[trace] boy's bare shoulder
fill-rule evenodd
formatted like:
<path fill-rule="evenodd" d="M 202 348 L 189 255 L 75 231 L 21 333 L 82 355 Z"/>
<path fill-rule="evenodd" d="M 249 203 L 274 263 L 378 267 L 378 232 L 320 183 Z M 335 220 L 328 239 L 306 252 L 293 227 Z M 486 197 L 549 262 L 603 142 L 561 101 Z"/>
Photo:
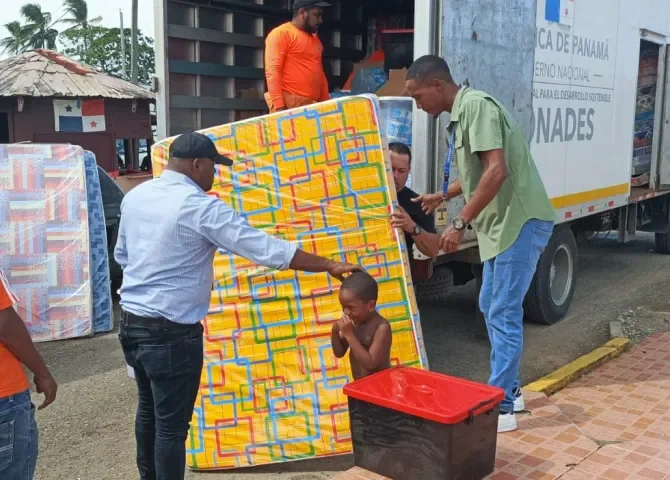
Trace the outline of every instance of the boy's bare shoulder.
<path fill-rule="evenodd" d="M 376 329 L 382 328 L 387 329 L 387 327 L 390 332 L 391 328 L 391 325 L 389 321 L 379 314 L 378 314 L 375 321 L 375 325 Z"/>

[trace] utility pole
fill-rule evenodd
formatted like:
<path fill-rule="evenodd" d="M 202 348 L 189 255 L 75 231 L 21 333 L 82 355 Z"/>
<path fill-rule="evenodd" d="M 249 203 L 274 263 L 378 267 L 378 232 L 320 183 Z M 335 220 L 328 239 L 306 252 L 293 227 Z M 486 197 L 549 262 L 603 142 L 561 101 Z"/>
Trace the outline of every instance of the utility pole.
<path fill-rule="evenodd" d="M 123 13 L 121 9 L 119 9 L 120 17 L 120 31 L 121 53 L 121 57 L 122 77 L 125 81 L 127 78 L 127 73 L 126 64 L 127 66 L 126 52 L 125 35 L 123 19 Z"/>
<path fill-rule="evenodd" d="M 131 22 L 131 80 L 134 84 L 138 84 L 138 0 L 132 0 Z M 137 139 L 131 139 L 132 151 L 132 164 L 134 168 L 139 168 L 139 145 Z"/>
<path fill-rule="evenodd" d="M 138 80 L 138 0 L 132 0 L 132 20 L 131 43 L 131 81 L 136 84 Z"/>

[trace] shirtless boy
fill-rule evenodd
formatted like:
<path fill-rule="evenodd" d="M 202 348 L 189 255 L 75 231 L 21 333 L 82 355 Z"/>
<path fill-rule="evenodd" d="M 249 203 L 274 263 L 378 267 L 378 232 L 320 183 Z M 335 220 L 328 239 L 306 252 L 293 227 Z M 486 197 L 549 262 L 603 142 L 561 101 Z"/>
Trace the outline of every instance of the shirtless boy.
<path fill-rule="evenodd" d="M 390 351 L 392 342 L 391 325 L 376 310 L 376 304 L 378 296 L 378 285 L 372 276 L 364 272 L 358 271 L 343 280 L 339 294 L 339 300 L 343 310 L 342 318 L 332 326 L 331 342 L 334 353 L 337 358 L 342 358 L 350 348 L 349 358 L 354 379 L 358 379 L 373 373 L 390 367 Z"/>

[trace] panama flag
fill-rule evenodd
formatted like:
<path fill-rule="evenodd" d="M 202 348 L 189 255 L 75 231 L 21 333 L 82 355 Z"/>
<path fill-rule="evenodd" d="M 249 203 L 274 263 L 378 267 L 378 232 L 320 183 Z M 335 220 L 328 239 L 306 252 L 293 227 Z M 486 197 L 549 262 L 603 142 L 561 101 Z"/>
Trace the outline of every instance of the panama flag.
<path fill-rule="evenodd" d="M 545 0 L 545 19 L 550 22 L 553 22 L 565 25 L 573 25 L 575 0 Z"/>
<path fill-rule="evenodd" d="M 106 130 L 104 107 L 104 99 L 73 99 L 71 100 L 54 100 L 55 127 L 55 131 L 64 132 L 101 132 Z"/>

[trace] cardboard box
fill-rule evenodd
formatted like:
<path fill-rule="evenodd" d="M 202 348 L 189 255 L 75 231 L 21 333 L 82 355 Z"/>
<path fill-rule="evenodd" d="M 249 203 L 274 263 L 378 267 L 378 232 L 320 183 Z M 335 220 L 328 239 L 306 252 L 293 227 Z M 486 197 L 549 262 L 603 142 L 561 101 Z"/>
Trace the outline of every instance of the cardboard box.
<path fill-rule="evenodd" d="M 387 96 L 407 96 L 408 94 L 406 87 L 407 68 L 405 68 L 398 70 L 389 70 L 389 78 L 388 82 L 378 89 L 375 93 L 378 97 Z"/>
<path fill-rule="evenodd" d="M 152 179 L 153 177 L 152 173 L 144 173 L 140 174 L 135 174 L 116 177 L 115 181 L 122 191 L 126 194 L 135 187 L 140 184 Z"/>

